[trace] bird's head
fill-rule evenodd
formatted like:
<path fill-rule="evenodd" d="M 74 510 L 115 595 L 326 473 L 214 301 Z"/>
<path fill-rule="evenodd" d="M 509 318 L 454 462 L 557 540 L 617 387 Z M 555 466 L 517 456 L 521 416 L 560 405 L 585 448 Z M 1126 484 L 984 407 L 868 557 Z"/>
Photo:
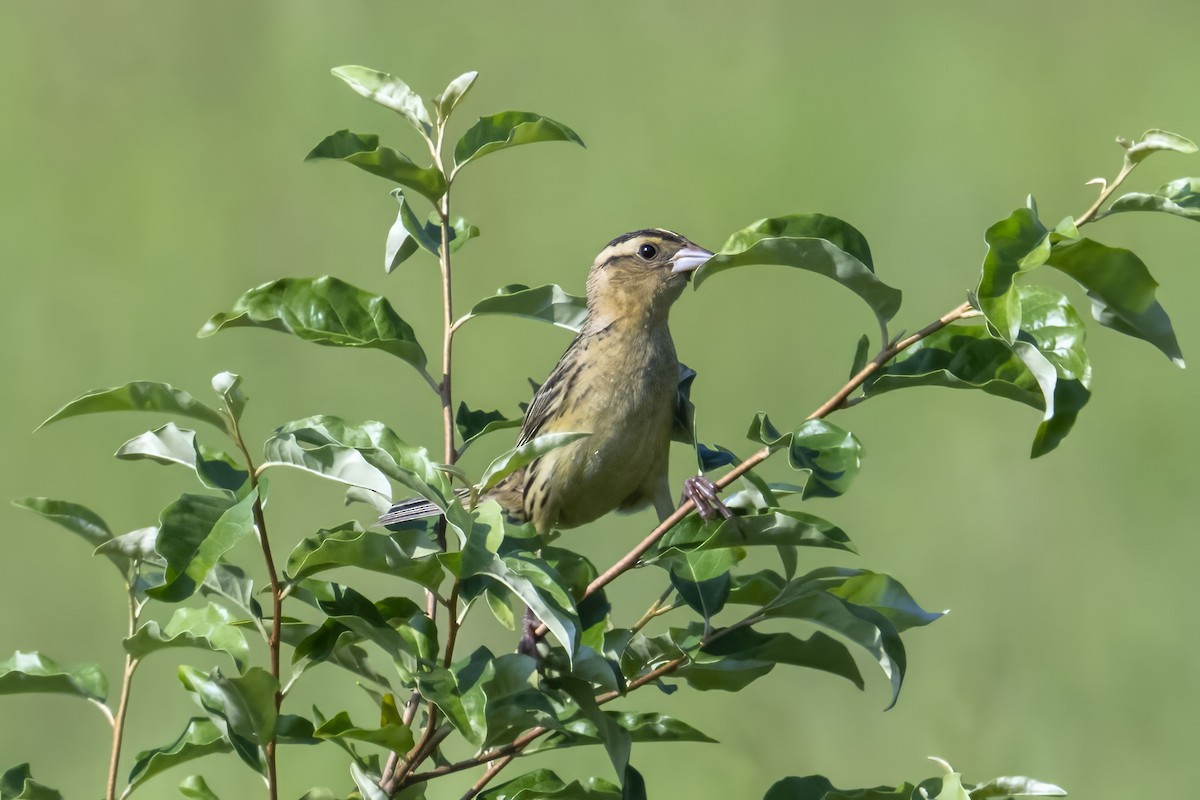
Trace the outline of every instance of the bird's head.
<path fill-rule="evenodd" d="M 617 236 L 598 255 L 589 274 L 587 292 L 589 309 L 594 313 L 618 316 L 634 315 L 665 319 L 669 307 L 681 294 L 692 272 L 712 257 L 713 253 L 693 243 L 681 235 L 665 229 L 644 229 Z"/>

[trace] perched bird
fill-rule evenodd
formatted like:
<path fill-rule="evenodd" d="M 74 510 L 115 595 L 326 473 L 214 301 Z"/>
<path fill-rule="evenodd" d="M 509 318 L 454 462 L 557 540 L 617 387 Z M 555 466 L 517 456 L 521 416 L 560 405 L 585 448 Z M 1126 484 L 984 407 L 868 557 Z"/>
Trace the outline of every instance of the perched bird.
<path fill-rule="evenodd" d="M 580 431 L 592 434 L 552 451 L 508 476 L 487 493 L 515 523 L 531 522 L 539 533 L 583 525 L 613 510 L 631 511 L 653 503 L 661 520 L 674 510 L 668 479 L 668 455 L 678 398 L 679 365 L 668 325 L 668 312 L 696 269 L 714 255 L 678 234 L 664 229 L 642 229 L 613 238 L 597 257 L 587 279 L 587 315 L 583 326 L 529 404 L 519 436 L 518 446 L 546 433 Z M 710 480 L 695 477 L 686 482 L 684 492 L 707 518 L 715 510 L 727 516 Z M 378 522 L 388 525 L 439 513 L 436 507 L 420 498 L 395 505 Z"/>

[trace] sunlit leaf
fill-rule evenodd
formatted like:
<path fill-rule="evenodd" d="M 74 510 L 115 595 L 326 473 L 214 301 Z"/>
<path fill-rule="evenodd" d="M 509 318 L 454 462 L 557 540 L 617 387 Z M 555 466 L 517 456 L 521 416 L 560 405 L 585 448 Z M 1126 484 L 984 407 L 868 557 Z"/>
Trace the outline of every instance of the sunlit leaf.
<path fill-rule="evenodd" d="M 1122 138 L 1118 138 L 1118 143 L 1125 148 L 1127 160 L 1135 165 L 1154 153 L 1160 151 L 1173 151 L 1185 154 L 1196 153 L 1198 149 L 1196 144 L 1183 136 L 1159 129 L 1152 129 L 1143 133 L 1138 141 L 1132 143 Z"/>
<path fill-rule="evenodd" d="M 786 632 L 765 634 L 745 626 L 718 637 L 693 655 L 689 662 L 675 672 L 675 676 L 687 680 L 692 687 L 701 690 L 737 691 L 781 664 L 813 669 L 846 678 L 861 690 L 865 685 L 862 675 L 845 645 L 821 632 L 814 633 L 805 640 Z"/>
<path fill-rule="evenodd" d="M 579 332 L 587 315 L 586 297 L 570 294 L 554 283 L 533 288 L 520 284 L 512 284 L 501 287 L 494 296 L 481 300 L 455 324 L 460 325 L 475 317 L 487 314 L 497 314 L 517 316 L 546 321 L 573 332 Z"/>
<path fill-rule="evenodd" d="M 477 78 L 479 73 L 475 71 L 468 71 L 451 81 L 443 91 L 435 97 L 433 102 L 439 118 L 443 120 L 448 119 L 457 105 L 468 92 Z"/>
<path fill-rule="evenodd" d="M 421 97 L 411 90 L 405 82 L 391 75 L 367 67 L 348 65 L 331 69 L 332 74 L 345 82 L 357 93 L 387 108 L 394 110 L 427 137 L 432 133 L 432 123 Z"/>
<path fill-rule="evenodd" d="M 1128 193 L 1116 199 L 1108 209 L 1096 215 L 1096 219 L 1114 213 L 1136 211 L 1157 211 L 1175 215 L 1188 219 L 1200 220 L 1200 178 L 1193 177 L 1177 179 L 1161 187 L 1152 194 L 1142 193 Z"/>
<path fill-rule="evenodd" d="M 1128 249 L 1108 247 L 1088 238 L 1057 243 L 1049 255 L 1048 264 L 1071 276 L 1086 289 L 1093 303 L 1093 315 L 1102 325 L 1150 343 L 1178 365 L 1183 366 L 1182 355 L 1169 318 L 1155 298 L 1155 290 L 1158 285 L 1143 262 Z"/>
<path fill-rule="evenodd" d="M 188 393 L 164 383 L 144 381 L 134 381 L 118 387 L 93 390 L 82 395 L 60 409 L 42 423 L 39 428 L 54 422 L 71 417 L 89 414 L 114 411 L 143 411 L 176 414 L 200 420 L 213 425 L 223 432 L 228 432 L 226 420 L 220 412 L 198 401 Z"/>
<path fill-rule="evenodd" d="M 127 653 L 137 659 L 141 659 L 154 652 L 171 648 L 189 647 L 228 653 L 233 660 L 239 671 L 245 671 L 248 661 L 249 649 L 241 629 L 232 624 L 235 620 L 234 614 L 212 602 L 202 608 L 177 608 L 165 627 L 160 628 L 159 623 L 153 620 L 146 622 L 131 636 L 123 640 L 123 645 Z"/>
<path fill-rule="evenodd" d="M 324 444 L 311 447 L 304 447 L 291 432 L 279 431 L 264 443 L 265 460 L 259 468 L 284 466 L 300 469 L 317 476 L 352 486 L 361 487 L 387 498 L 391 499 L 391 485 L 384 473 L 369 463 L 357 448 L 336 444 Z"/>
<path fill-rule="evenodd" d="M 256 488 L 236 503 L 226 498 L 207 495 L 184 494 L 160 513 L 160 525 L 155 547 L 166 563 L 163 584 L 146 590 L 148 595 L 166 602 L 178 602 L 192 595 L 224 553 L 254 531 L 253 508 L 260 493 Z"/>
<path fill-rule="evenodd" d="M 207 487 L 235 493 L 244 485 L 249 476 L 232 457 L 225 453 L 207 448 L 198 442 L 194 431 L 179 428 L 172 422 L 142 434 L 124 443 L 116 452 L 116 457 L 125 460 L 147 459 L 160 464 L 179 464 L 194 470 L 202 483 Z"/>
<path fill-rule="evenodd" d="M 498 410 L 489 411 L 475 410 L 470 409 L 465 403 L 460 403 L 455 419 L 456 427 L 462 439 L 460 453 L 474 440 L 489 433 L 499 430 L 519 427 L 523 421 L 519 418 L 509 420 Z"/>
<path fill-rule="evenodd" d="M 834 280 L 855 293 L 867 303 L 880 321 L 890 320 L 900 308 L 901 292 L 885 284 L 876 277 L 868 244 L 860 232 L 840 219 L 818 214 L 804 214 L 763 219 L 731 235 L 719 252 L 696 271 L 694 281 L 697 288 L 711 275 L 736 267 L 754 264 L 768 264 L 789 266 L 814 272 Z"/>
<path fill-rule="evenodd" d="M 37 652 L 16 651 L 10 658 L 0 663 L 0 695 L 7 694 L 45 693 L 74 695 L 102 703 L 107 698 L 108 683 L 99 665 L 87 663 L 61 668 L 54 660 Z"/>
<path fill-rule="evenodd" d="M 329 346 L 377 349 L 401 358 L 425 374 L 426 356 L 416 340 L 412 329 L 392 308 L 386 299 L 357 288 L 330 276 L 314 279 L 285 278 L 262 285 L 243 294 L 236 302 L 232 311 L 215 315 L 200 329 L 199 336 L 204 337 L 229 327 L 259 327 L 292 334 L 307 341 Z"/>
<path fill-rule="evenodd" d="M 661 541 L 660 548 L 693 546 L 703 549 L 730 547 L 774 546 L 805 546 L 831 548 L 855 552 L 848 536 L 838 527 L 815 515 L 783 508 L 770 508 L 759 514 L 741 515 L 706 526 L 694 518 L 690 518 L 672 529 Z"/>
<path fill-rule="evenodd" d="M 180 794 L 193 800 L 219 800 L 218 796 L 210 789 L 203 778 L 197 775 L 187 776 L 178 786 Z"/>
<path fill-rule="evenodd" d="M 1065 797 L 1068 793 L 1059 786 L 1022 776 L 1009 776 L 996 778 L 968 789 L 971 800 L 1002 800 L 1008 798 L 1035 797 Z"/>
<path fill-rule="evenodd" d="M 383 573 L 414 582 L 427 588 L 436 589 L 443 578 L 443 568 L 433 554 L 440 552 L 435 543 L 428 540 L 423 531 L 403 531 L 392 533 L 368 532 L 355 523 L 347 523 L 331 530 L 320 530 L 315 536 L 302 540 L 289 555 L 286 568 L 289 578 L 294 581 L 331 569 L 348 566 Z"/>
<path fill-rule="evenodd" d="M 265 769 L 263 750 L 274 734 L 277 717 L 275 705 L 275 692 L 279 689 L 277 680 L 263 669 L 256 667 L 250 669 L 242 677 L 226 678 L 218 668 L 207 674 L 187 665 L 180 665 L 179 678 L 187 690 L 195 694 L 205 712 L 244 762 L 261 772 Z"/>
<path fill-rule="evenodd" d="M 342 160 L 370 173 L 387 179 L 418 192 L 432 202 L 436 202 L 446 191 L 445 177 L 434 167 L 420 167 L 402 153 L 392 148 L 379 145 L 379 136 L 372 134 L 357 134 L 343 129 L 326 137 L 307 154 L 305 161 L 324 159 Z"/>
<path fill-rule="evenodd" d="M 712 619 L 724 606 L 732 586 L 730 571 L 740 559 L 741 555 L 735 548 L 700 550 L 670 551 L 660 560 L 668 569 L 672 585 L 686 604 L 707 620 Z"/>
<path fill-rule="evenodd" d="M 485 470 L 476 490 L 480 494 L 485 493 L 510 474 L 552 451 L 585 437 L 590 436 L 591 432 L 556 432 L 541 435 L 498 456 Z"/>
<path fill-rule="evenodd" d="M 460 169 L 470 161 L 499 150 L 525 144 L 548 141 L 570 141 L 583 146 L 583 142 L 575 132 L 563 124 L 535 113 L 518 111 L 508 111 L 481 118 L 459 139 L 454 152 L 455 170 Z"/>
<path fill-rule="evenodd" d="M 480 800 L 620 800 L 623 796 L 620 787 L 600 778 L 587 778 L 582 782 L 575 780 L 565 782 L 549 769 L 540 769 L 520 776 L 479 795 Z"/>
<path fill-rule="evenodd" d="M 197 717 L 191 719 L 176 740 L 168 745 L 139 752 L 129 776 L 129 792 L 134 791 L 151 778 L 173 767 L 206 755 L 229 753 L 233 748 L 225 741 L 219 728 L 207 718 Z"/>
<path fill-rule="evenodd" d="M 0 774 L 0 800 L 63 800 L 62 794 L 32 779 L 29 763 L 23 763 Z"/>
<path fill-rule="evenodd" d="M 1011 343 L 1017 337 L 1021 324 L 1021 308 L 1015 281 L 1019 273 L 1031 270 L 1044 263 L 1050 252 L 1049 233 L 1030 208 L 1019 208 L 1007 218 L 992 225 L 984 234 L 988 247 L 976 293 L 980 310 L 1004 340 Z"/>
<path fill-rule="evenodd" d="M 314 732 L 315 737 L 319 739 L 336 739 L 362 741 L 381 746 L 393 752 L 408 752 L 415 744 L 412 730 L 408 727 L 398 724 L 385 725 L 380 728 L 365 729 L 354 725 L 348 713 L 343 711 L 318 726 Z"/>
<path fill-rule="evenodd" d="M 362 800 L 389 800 L 388 794 L 379 788 L 380 776 L 366 771 L 355 760 L 350 763 L 350 772 Z"/>

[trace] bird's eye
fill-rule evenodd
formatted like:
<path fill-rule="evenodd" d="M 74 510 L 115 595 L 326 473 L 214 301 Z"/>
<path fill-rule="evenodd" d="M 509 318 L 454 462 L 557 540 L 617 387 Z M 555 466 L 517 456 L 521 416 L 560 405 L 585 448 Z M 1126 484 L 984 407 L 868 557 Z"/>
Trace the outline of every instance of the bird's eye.
<path fill-rule="evenodd" d="M 657 248 L 654 244 L 644 243 L 638 249 L 638 255 L 643 259 L 648 261 L 654 258 L 659 253 Z"/>

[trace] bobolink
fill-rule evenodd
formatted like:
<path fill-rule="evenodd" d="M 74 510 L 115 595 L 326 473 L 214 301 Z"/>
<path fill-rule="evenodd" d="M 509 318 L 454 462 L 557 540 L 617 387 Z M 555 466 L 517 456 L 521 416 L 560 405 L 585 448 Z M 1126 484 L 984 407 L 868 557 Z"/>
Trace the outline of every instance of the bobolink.
<path fill-rule="evenodd" d="M 529 404 L 519 436 L 518 446 L 546 433 L 580 431 L 592 434 L 552 451 L 504 479 L 488 493 L 516 523 L 532 522 L 539 533 L 583 525 L 613 510 L 632 511 L 653 503 L 662 520 L 674 510 L 668 479 L 669 447 L 678 399 L 679 366 L 668 324 L 668 312 L 695 270 L 714 255 L 678 234 L 664 229 L 642 229 L 613 238 L 597 257 L 587 279 L 587 315 L 583 326 Z M 388 525 L 438 513 L 438 509 L 422 499 L 399 503 L 378 521 Z M 706 516 L 713 507 L 727 514 L 708 481 L 689 479 L 684 489 Z"/>

